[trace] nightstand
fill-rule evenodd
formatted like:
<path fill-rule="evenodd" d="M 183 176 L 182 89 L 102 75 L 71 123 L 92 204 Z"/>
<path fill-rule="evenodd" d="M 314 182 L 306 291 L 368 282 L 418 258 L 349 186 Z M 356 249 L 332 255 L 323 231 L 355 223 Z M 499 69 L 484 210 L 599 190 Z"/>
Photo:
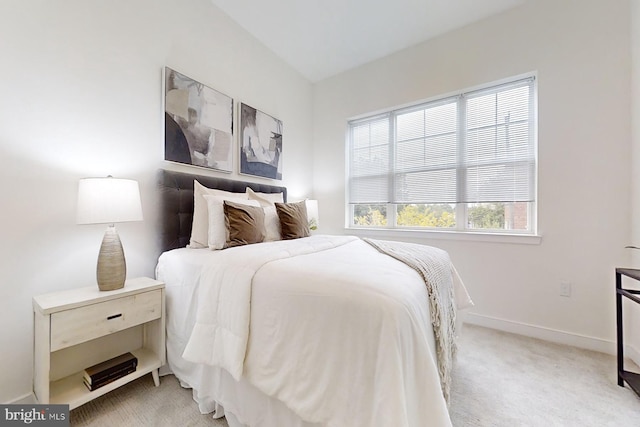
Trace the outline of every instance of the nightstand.
<path fill-rule="evenodd" d="M 627 382 L 634 392 L 640 396 L 640 374 L 635 372 L 628 371 L 624 369 L 624 348 L 623 337 L 624 339 L 623 329 L 622 298 L 623 296 L 640 305 L 640 291 L 622 288 L 622 277 L 625 276 L 640 282 L 640 269 L 616 268 L 615 272 L 616 288 L 617 340 L 617 357 L 618 379 L 618 385 L 624 388 L 624 382 Z"/>
<path fill-rule="evenodd" d="M 155 386 L 159 385 L 158 369 L 166 363 L 165 344 L 165 292 L 163 283 L 149 278 L 128 279 L 123 288 L 111 291 L 101 291 L 95 286 L 45 294 L 33 298 L 34 322 L 34 392 L 39 403 L 68 404 L 73 409 L 148 373 L 152 373 Z M 139 359 L 136 371 L 93 391 L 89 391 L 82 382 L 83 369 L 129 351 Z"/>

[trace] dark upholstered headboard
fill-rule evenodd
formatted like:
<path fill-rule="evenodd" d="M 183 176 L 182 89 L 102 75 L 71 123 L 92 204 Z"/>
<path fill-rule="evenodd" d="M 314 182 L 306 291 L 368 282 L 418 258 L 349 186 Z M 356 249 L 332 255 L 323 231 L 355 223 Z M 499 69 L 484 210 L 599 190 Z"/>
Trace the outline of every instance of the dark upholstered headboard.
<path fill-rule="evenodd" d="M 232 180 L 216 177 L 183 173 L 166 170 L 159 170 L 158 175 L 158 183 L 160 195 L 161 252 L 186 246 L 190 241 L 194 207 L 194 179 L 205 187 L 240 193 L 244 193 L 247 186 L 257 192 L 268 193 L 277 193 L 282 192 L 286 202 L 287 198 L 286 187 L 277 186 L 259 183 Z"/>

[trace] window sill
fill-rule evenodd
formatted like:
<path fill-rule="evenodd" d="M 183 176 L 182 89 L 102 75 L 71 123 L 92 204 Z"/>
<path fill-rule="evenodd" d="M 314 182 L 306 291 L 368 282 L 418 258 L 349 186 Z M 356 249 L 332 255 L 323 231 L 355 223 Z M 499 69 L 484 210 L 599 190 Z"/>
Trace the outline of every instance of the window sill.
<path fill-rule="evenodd" d="M 436 239 L 462 241 L 516 244 L 539 245 L 542 240 L 542 235 L 518 234 L 509 234 L 478 232 L 443 231 L 429 230 L 416 230 L 365 228 L 347 228 L 344 229 L 348 234 L 363 237 L 400 238 L 413 238 Z"/>

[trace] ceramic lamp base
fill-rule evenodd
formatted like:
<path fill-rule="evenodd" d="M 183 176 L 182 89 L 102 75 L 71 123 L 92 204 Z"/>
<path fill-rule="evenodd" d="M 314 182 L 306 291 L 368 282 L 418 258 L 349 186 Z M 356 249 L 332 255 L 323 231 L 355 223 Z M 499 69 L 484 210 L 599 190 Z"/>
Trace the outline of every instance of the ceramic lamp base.
<path fill-rule="evenodd" d="M 101 291 L 108 291 L 123 288 L 126 277 L 126 263 L 123 248 L 117 232 L 113 225 L 107 228 L 101 246 L 98 258 L 97 269 L 97 278 L 98 286 Z"/>

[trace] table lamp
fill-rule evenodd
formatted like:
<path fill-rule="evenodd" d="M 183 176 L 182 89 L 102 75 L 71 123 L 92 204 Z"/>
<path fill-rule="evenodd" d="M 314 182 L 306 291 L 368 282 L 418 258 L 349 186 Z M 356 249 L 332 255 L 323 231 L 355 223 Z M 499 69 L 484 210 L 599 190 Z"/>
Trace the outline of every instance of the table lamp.
<path fill-rule="evenodd" d="M 319 223 L 319 219 L 318 200 L 313 200 L 307 199 L 305 201 L 310 230 L 314 231 L 318 229 Z"/>
<path fill-rule="evenodd" d="M 77 213 L 77 224 L 109 224 L 106 231 L 100 248 L 97 265 L 97 281 L 100 291 L 107 291 L 123 288 L 126 277 L 126 263 L 122 245 L 114 224 L 120 222 L 139 221 L 143 220 L 138 181 L 126 179 L 119 179 L 109 176 L 105 178 L 84 178 L 79 181 Z"/>

